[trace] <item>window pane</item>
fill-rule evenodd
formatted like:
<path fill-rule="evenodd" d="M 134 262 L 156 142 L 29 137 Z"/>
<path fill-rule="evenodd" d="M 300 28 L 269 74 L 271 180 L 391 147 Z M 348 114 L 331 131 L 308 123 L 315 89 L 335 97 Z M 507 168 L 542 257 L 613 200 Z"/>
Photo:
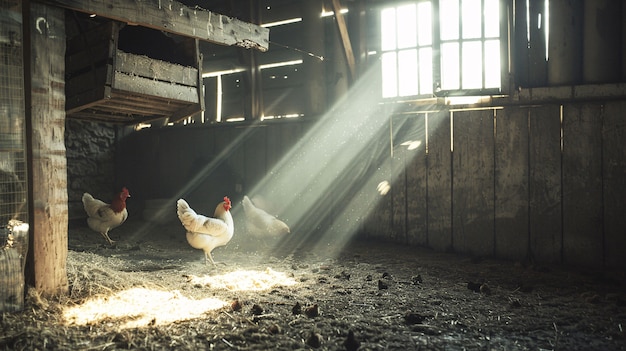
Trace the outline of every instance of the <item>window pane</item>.
<path fill-rule="evenodd" d="M 458 0 L 440 0 L 440 36 L 442 40 L 459 39 L 459 9 Z"/>
<path fill-rule="evenodd" d="M 423 46 L 432 44 L 432 8 L 430 2 L 422 2 L 418 4 L 418 27 L 419 45 Z"/>
<path fill-rule="evenodd" d="M 396 8 L 389 8 L 381 11 L 381 48 L 383 51 L 392 50 L 396 49 Z"/>
<path fill-rule="evenodd" d="M 399 96 L 418 95 L 417 64 L 417 52 L 414 48 L 410 50 L 400 51 L 398 54 L 398 64 Z"/>
<path fill-rule="evenodd" d="M 480 38 L 482 34 L 481 27 L 482 16 L 481 11 L 481 0 L 462 0 L 462 26 L 463 38 Z"/>
<path fill-rule="evenodd" d="M 393 97 L 397 96 L 397 76 L 396 53 L 394 52 L 391 52 L 382 54 L 382 93 L 384 98 Z"/>
<path fill-rule="evenodd" d="M 399 6 L 397 9 L 397 25 L 398 45 L 398 49 L 413 47 L 417 46 L 416 13 L 416 8 L 415 4 L 408 4 L 410 5 Z"/>
<path fill-rule="evenodd" d="M 462 55 L 463 59 L 462 68 L 462 89 L 477 89 L 482 88 L 482 57 L 481 42 L 477 41 L 472 41 L 470 42 L 464 42 L 462 48 Z"/>
<path fill-rule="evenodd" d="M 459 44 L 456 42 L 452 43 L 444 43 L 441 47 L 441 60 L 442 64 L 441 69 L 441 74 L 442 78 L 441 87 L 444 90 L 452 90 L 459 89 L 459 79 L 460 75 L 459 68 Z"/>
<path fill-rule="evenodd" d="M 499 88 L 501 87 L 500 44 L 500 40 L 490 40 L 485 42 L 485 88 Z"/>
<path fill-rule="evenodd" d="M 485 37 L 499 37 L 500 30 L 499 27 L 499 0 L 485 0 L 484 18 L 485 24 Z"/>
<path fill-rule="evenodd" d="M 419 75 L 420 89 L 419 87 L 420 94 L 433 94 L 433 77 L 432 54 L 432 50 L 429 46 L 429 48 L 423 48 L 419 50 Z"/>

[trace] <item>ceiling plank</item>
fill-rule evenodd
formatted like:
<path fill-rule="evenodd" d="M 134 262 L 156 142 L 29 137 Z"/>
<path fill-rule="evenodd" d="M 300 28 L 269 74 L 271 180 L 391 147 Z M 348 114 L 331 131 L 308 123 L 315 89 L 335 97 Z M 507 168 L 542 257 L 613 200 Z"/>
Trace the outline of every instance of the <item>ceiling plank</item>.
<path fill-rule="evenodd" d="M 269 29 L 197 7 L 189 7 L 179 2 L 171 0 L 144 0 L 140 1 L 130 0 L 43 0 L 47 4 L 107 18 L 133 25 L 138 25 L 179 35 L 223 45 L 253 48 L 263 52 L 267 51 L 269 47 Z"/>

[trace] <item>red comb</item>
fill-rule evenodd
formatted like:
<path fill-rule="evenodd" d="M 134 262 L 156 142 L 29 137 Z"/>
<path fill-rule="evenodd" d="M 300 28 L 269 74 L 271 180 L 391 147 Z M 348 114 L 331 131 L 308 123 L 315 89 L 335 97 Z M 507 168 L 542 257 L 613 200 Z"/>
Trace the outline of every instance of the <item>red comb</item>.
<path fill-rule="evenodd" d="M 225 204 L 224 205 L 224 206 L 227 211 L 232 207 L 230 199 L 226 196 L 223 199 Z"/>

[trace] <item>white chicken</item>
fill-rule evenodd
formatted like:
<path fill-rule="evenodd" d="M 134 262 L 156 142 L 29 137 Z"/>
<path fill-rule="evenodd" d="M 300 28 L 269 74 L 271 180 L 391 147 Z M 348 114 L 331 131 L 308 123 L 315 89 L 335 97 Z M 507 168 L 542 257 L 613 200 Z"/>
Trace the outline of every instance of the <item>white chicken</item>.
<path fill-rule="evenodd" d="M 242 203 L 246 219 L 246 227 L 249 233 L 259 238 L 272 237 L 277 237 L 290 233 L 290 229 L 287 224 L 260 208 L 255 206 L 253 202 L 246 196 L 244 196 Z"/>
<path fill-rule="evenodd" d="M 90 229 L 100 233 L 107 241 L 111 246 L 115 242 L 109 238 L 108 232 L 124 223 L 128 217 L 128 213 L 126 207 L 126 199 L 130 197 L 128 189 L 124 186 L 121 191 L 112 200 L 110 205 L 100 200 L 95 198 L 90 193 L 84 193 L 82 197 L 83 206 L 88 216 L 87 223 Z"/>
<path fill-rule="evenodd" d="M 232 216 L 230 212 L 231 206 L 231 202 L 228 197 L 224 197 L 224 201 L 220 202 L 215 209 L 213 218 L 202 215 L 195 212 L 184 199 L 177 200 L 177 215 L 186 230 L 186 238 L 189 244 L 194 248 L 203 250 L 205 254 L 205 265 L 209 260 L 214 266 L 216 265 L 211 254 L 212 250 L 218 247 L 226 245 L 230 241 L 233 236 L 234 230 L 234 224 Z"/>

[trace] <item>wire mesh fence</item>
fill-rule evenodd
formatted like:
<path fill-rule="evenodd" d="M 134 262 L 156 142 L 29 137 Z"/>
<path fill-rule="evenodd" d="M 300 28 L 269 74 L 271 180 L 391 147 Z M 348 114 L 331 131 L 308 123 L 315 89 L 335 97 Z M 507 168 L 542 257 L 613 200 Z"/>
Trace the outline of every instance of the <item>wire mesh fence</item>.
<path fill-rule="evenodd" d="M 28 243 L 26 192 L 26 153 L 25 120 L 24 67 L 22 17 L 21 0 L 0 0 L 0 311 L 15 311 L 23 308 L 24 275 L 23 273 Z"/>

